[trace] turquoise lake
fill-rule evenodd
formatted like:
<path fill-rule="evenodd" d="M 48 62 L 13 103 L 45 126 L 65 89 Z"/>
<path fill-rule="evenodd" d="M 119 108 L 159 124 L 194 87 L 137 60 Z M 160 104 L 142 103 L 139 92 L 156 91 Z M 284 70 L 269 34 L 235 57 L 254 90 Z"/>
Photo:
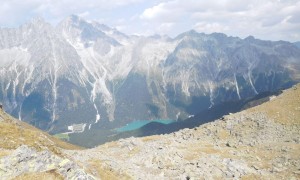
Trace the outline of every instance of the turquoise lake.
<path fill-rule="evenodd" d="M 169 124 L 175 122 L 174 120 L 150 120 L 152 121 L 148 120 L 138 120 L 140 121 L 135 121 L 130 123 L 123 127 L 116 129 L 118 133 L 119 132 L 123 132 L 130 131 L 141 128 L 143 126 L 149 123 L 154 122 L 160 123 L 163 124 Z"/>

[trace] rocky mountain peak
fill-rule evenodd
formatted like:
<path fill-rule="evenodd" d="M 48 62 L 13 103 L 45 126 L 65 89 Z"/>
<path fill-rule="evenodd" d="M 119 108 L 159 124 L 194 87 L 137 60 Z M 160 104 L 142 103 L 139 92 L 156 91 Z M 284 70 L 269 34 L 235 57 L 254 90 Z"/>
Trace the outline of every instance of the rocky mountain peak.
<path fill-rule="evenodd" d="M 50 24 L 46 22 L 44 18 L 40 17 L 35 17 L 33 18 L 32 18 L 28 24 L 32 24 L 30 25 L 38 27 L 45 26 L 46 26 Z"/>
<path fill-rule="evenodd" d="M 255 40 L 255 37 L 250 35 L 243 40 L 245 40 L 250 42 Z"/>
<path fill-rule="evenodd" d="M 70 16 L 64 20 L 58 25 L 57 29 L 62 32 L 63 36 L 67 38 L 68 40 L 72 40 L 73 42 L 71 43 L 75 43 L 79 40 L 84 41 L 82 42 L 94 41 L 98 38 L 104 36 L 105 34 L 101 31 L 94 27 L 93 24 L 90 23 L 77 16 L 73 15 L 71 16 Z"/>

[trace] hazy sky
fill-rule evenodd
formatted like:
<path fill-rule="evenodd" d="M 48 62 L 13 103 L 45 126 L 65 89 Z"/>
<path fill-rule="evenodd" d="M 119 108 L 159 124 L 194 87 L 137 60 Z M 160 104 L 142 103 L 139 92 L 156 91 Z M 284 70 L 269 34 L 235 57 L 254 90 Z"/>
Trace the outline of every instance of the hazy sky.
<path fill-rule="evenodd" d="M 166 34 L 173 37 L 187 30 L 194 29 L 199 32 L 211 33 L 212 32 L 222 32 L 228 35 L 234 36 L 245 37 L 251 35 L 261 39 L 279 40 L 300 41 L 300 0 L 151 0 L 51 0 L 0 0 L 0 27 L 16 27 L 28 21 L 34 17 L 42 17 L 47 21 L 54 25 L 71 14 L 75 14 L 80 16 L 87 20 L 95 20 L 101 23 L 108 25 L 128 34 L 141 34 L 145 35 L 160 34 Z"/>

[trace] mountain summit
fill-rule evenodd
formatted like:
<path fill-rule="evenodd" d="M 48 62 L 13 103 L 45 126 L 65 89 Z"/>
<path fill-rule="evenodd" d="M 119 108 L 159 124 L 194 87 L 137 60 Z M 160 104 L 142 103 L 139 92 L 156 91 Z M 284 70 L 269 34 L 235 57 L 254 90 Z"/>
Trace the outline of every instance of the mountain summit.
<path fill-rule="evenodd" d="M 89 22 L 79 17 L 73 15 L 65 19 L 55 27 L 41 20 L 34 20 L 16 29 L 0 29 L 0 100 L 3 104 L 6 111 L 23 121 L 27 121 L 35 126 L 53 133 L 65 132 L 73 124 L 85 124 L 85 130 L 92 129 L 112 129 L 123 126 L 133 121 L 140 120 L 167 119 L 180 120 L 221 103 L 249 98 L 266 91 L 273 91 L 290 86 L 300 80 L 300 49 L 291 43 L 282 41 L 275 42 L 258 40 L 254 38 L 241 39 L 236 37 L 230 37 L 220 33 L 207 34 L 190 31 L 182 34 L 175 38 L 133 36 L 127 35 L 114 29 L 96 22 Z"/>

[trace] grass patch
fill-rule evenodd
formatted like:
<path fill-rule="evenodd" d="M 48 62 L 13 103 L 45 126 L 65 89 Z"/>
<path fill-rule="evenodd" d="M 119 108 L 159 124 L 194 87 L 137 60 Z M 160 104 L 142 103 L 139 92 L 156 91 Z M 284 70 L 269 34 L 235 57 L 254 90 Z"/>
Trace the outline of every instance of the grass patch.
<path fill-rule="evenodd" d="M 59 139 L 64 140 L 70 141 L 69 140 L 70 138 L 68 134 L 65 134 L 61 133 L 60 134 L 56 134 L 53 136 Z"/>
<path fill-rule="evenodd" d="M 275 122 L 284 124 L 289 125 L 300 125 L 300 84 L 297 84 L 297 85 L 287 90 L 282 94 L 278 96 L 273 100 L 265 103 L 261 105 L 248 110 L 250 112 L 265 112 L 268 116 L 269 118 L 274 120 Z"/>
<path fill-rule="evenodd" d="M 110 167 L 104 163 L 99 160 L 97 160 L 89 162 L 89 170 L 91 174 L 95 175 L 100 178 L 103 179 L 120 180 L 128 180 L 133 178 L 126 174 L 121 172 L 117 172 L 115 171 Z"/>
<path fill-rule="evenodd" d="M 152 135 L 154 136 L 149 136 L 143 137 L 140 139 L 144 142 L 158 140 L 159 138 L 159 136 Z"/>
<path fill-rule="evenodd" d="M 42 172 L 38 172 L 30 173 L 23 174 L 13 179 L 18 180 L 38 180 L 42 179 L 51 180 L 62 180 L 65 178 L 62 176 L 57 172 L 53 170 L 49 170 L 51 171 Z"/>
<path fill-rule="evenodd" d="M 75 149 L 84 149 L 77 146 L 67 143 L 48 134 L 28 124 L 21 121 L 15 119 L 4 112 L 0 109 L 0 116 L 3 120 L 0 123 L 0 147 L 6 149 L 10 150 L 11 149 L 15 149 L 22 145 L 26 145 L 34 148 L 39 151 L 40 150 L 48 149 L 59 156 L 61 153 L 59 148 L 74 150 Z"/>

